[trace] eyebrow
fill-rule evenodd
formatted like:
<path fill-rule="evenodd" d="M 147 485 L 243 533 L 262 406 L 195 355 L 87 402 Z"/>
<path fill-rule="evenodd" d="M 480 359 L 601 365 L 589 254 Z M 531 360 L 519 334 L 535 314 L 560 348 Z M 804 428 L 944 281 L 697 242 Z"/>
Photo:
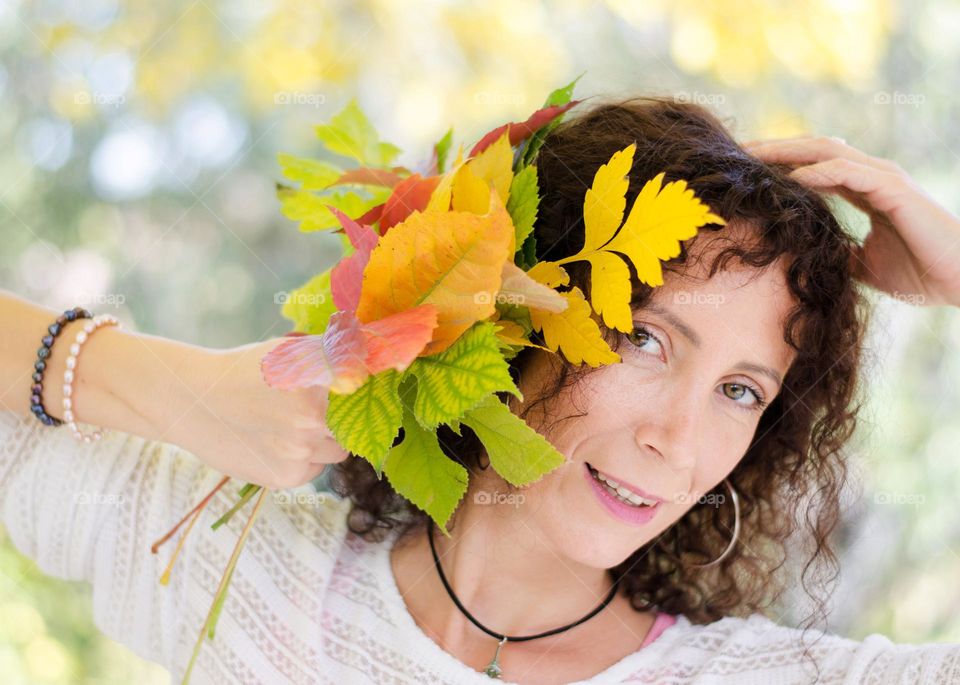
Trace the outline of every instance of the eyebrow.
<path fill-rule="evenodd" d="M 649 310 L 662 316 L 697 348 L 701 348 L 701 339 L 698 333 L 691 328 L 688 324 L 678 317 L 671 311 L 659 304 L 651 302 L 643 306 L 642 309 Z M 782 385 L 782 378 L 776 370 L 770 367 L 743 360 L 736 364 L 737 368 L 752 371 L 766 376 L 776 383 L 778 390 Z"/>

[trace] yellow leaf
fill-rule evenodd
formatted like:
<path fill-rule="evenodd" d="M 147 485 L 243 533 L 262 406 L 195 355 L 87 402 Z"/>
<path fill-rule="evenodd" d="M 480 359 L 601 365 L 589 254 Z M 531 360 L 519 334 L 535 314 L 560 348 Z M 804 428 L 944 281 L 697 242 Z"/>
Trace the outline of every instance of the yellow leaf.
<path fill-rule="evenodd" d="M 513 162 L 513 151 L 509 139 L 509 133 L 506 129 L 503 134 L 492 144 L 466 164 L 474 174 L 492 186 L 497 192 L 502 202 L 506 205 L 513 176 L 512 166 Z"/>
<path fill-rule="evenodd" d="M 611 252 L 599 251 L 586 257 L 591 265 L 591 301 L 594 311 L 600 314 L 605 326 L 628 333 L 633 327 L 630 304 L 632 297 L 632 286 L 628 267 L 621 257 Z"/>
<path fill-rule="evenodd" d="M 526 272 L 529 277 L 549 287 L 554 288 L 561 285 L 569 285 L 569 275 L 557 262 L 542 261 L 539 262 Z"/>
<path fill-rule="evenodd" d="M 495 323 L 495 333 L 500 340 L 509 345 L 529 347 L 536 347 L 550 352 L 549 348 L 544 347 L 531 342 L 523 337 L 523 329 L 520 325 L 513 321 L 507 320 L 497 320 Z"/>
<path fill-rule="evenodd" d="M 557 314 L 534 309 L 530 311 L 531 322 L 535 330 L 542 331 L 545 342 L 552 351 L 561 351 L 568 361 L 574 364 L 586 363 L 593 367 L 619 362 L 621 357 L 610 348 L 606 341 L 602 338 L 599 326 L 591 317 L 590 305 L 585 300 L 582 292 L 577 286 L 562 294 L 568 301 L 568 307 L 564 312 Z"/>
<path fill-rule="evenodd" d="M 663 171 L 653 179 L 647 182 L 639 193 L 621 230 L 603 249 L 625 253 L 635 266 L 639 279 L 653 287 L 663 285 L 661 262 L 678 256 L 680 252 L 680 241 L 694 237 L 699 227 L 708 223 L 726 224 L 724 220 L 711 212 L 709 207 L 698 199 L 684 180 L 673 181 L 660 188 L 664 177 Z"/>
<path fill-rule="evenodd" d="M 485 214 L 489 210 L 491 191 L 486 181 L 474 173 L 472 167 L 468 164 L 460 167 L 453 180 L 452 191 L 452 211 L 467 212 L 478 214 Z"/>
<path fill-rule="evenodd" d="M 613 154 L 609 161 L 598 169 L 594 177 L 591 188 L 587 190 L 584 202 L 585 243 L 582 252 L 588 252 L 599 249 L 611 239 L 623 221 L 623 216 L 626 205 L 626 194 L 629 182 L 628 174 L 632 166 L 636 145 L 635 143 Z"/>
<path fill-rule="evenodd" d="M 624 222 L 623 217 L 628 180 L 636 145 L 632 144 L 612 155 L 609 161 L 598 169 L 584 199 L 585 238 L 583 247 L 577 254 L 555 261 L 556 266 L 585 259 L 591 263 L 591 305 L 607 326 L 626 332 L 632 330 L 630 303 L 632 291 L 627 265 L 617 253 L 621 253 L 633 263 L 640 280 L 651 286 L 663 285 L 661 263 L 680 254 L 680 241 L 694 237 L 699 227 L 707 223 L 725 224 L 723 219 L 711 213 L 709 207 L 697 199 L 684 180 L 669 183 L 661 189 L 664 172 L 644 184 Z M 543 267 L 544 277 L 551 281 L 557 281 L 553 267 Z"/>
<path fill-rule="evenodd" d="M 451 202 L 452 187 L 455 177 L 463 163 L 463 145 L 461 144 L 458 149 L 458 153 L 456 159 L 450 169 L 443 177 L 432 195 L 425 212 L 444 212 L 449 211 Z"/>
<path fill-rule="evenodd" d="M 438 308 L 438 326 L 421 356 L 442 352 L 476 321 L 490 317 L 495 311 L 494 296 L 500 289 L 503 264 L 515 251 L 515 232 L 510 216 L 501 203 L 493 200 L 491 212 L 481 215 L 465 212 L 414 212 L 404 221 L 392 227 L 373 250 L 363 275 L 363 282 L 357 316 L 364 324 L 425 303 L 432 303 Z M 488 202 L 497 196 L 488 190 Z"/>

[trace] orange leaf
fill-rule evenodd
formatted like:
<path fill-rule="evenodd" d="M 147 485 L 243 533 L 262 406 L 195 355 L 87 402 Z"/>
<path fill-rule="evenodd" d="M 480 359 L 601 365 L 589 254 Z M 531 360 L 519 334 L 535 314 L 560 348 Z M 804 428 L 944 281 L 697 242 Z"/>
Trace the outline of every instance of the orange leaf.
<path fill-rule="evenodd" d="M 503 264 L 515 252 L 515 232 L 510 216 L 498 199 L 493 199 L 490 213 L 481 215 L 464 212 L 415 212 L 385 235 L 372 253 L 366 269 L 357 317 L 363 322 L 371 322 L 424 303 L 437 305 L 438 325 L 422 354 L 427 355 L 442 352 L 476 321 L 488 318 L 495 312 L 494 296 L 500 288 Z M 497 198 L 491 191 L 488 197 Z"/>
<path fill-rule="evenodd" d="M 368 354 L 365 360 L 369 373 L 374 374 L 389 368 L 404 372 L 422 351 L 431 338 L 437 323 L 437 308 L 431 304 L 424 304 L 414 308 L 396 313 L 382 319 L 363 325 L 362 330 L 366 338 Z"/>

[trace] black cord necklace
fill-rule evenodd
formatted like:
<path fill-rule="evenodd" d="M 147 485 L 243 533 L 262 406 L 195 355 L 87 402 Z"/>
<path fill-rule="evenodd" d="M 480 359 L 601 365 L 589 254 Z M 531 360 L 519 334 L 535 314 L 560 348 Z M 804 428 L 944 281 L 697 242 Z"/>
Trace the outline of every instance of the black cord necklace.
<path fill-rule="evenodd" d="M 499 679 L 503 673 L 498 661 L 501 647 L 508 641 L 520 642 L 544 637 L 562 632 L 582 623 L 595 615 L 609 604 L 614 597 L 621 578 L 616 579 L 606 599 L 586 615 L 571 624 L 534 635 L 517 637 L 500 634 L 490 630 L 484 626 L 468 612 L 456 596 L 443 571 L 435 547 L 433 535 L 434 523 L 431 519 L 427 528 L 427 533 L 438 574 L 447 592 L 454 603 L 463 614 L 475 625 L 486 633 L 499 640 L 494 657 L 483 672 L 490 677 Z"/>

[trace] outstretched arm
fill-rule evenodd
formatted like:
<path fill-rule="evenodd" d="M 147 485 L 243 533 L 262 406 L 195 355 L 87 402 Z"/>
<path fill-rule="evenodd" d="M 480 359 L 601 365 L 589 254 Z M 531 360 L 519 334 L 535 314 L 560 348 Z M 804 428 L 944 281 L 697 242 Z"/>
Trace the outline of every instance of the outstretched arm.
<path fill-rule="evenodd" d="M 293 487 L 313 480 L 327 464 L 341 461 L 349 455 L 338 446 L 324 422 L 328 389 L 320 387 L 283 391 L 267 386 L 260 374 L 260 359 L 284 339 L 273 339 L 221 351 L 106 325 L 92 334 L 81 350 L 74 379 L 73 412 L 79 422 L 178 445 L 223 474 L 271 488 Z M 60 313 L 0 290 L 0 407 L 40 424 L 29 410 L 33 368 L 41 338 Z M 62 419 L 63 377 L 70 344 L 85 320 L 69 321 L 53 344 L 44 375 L 42 398 L 47 413 Z M 43 426 L 44 430 L 68 432 L 68 428 Z"/>

